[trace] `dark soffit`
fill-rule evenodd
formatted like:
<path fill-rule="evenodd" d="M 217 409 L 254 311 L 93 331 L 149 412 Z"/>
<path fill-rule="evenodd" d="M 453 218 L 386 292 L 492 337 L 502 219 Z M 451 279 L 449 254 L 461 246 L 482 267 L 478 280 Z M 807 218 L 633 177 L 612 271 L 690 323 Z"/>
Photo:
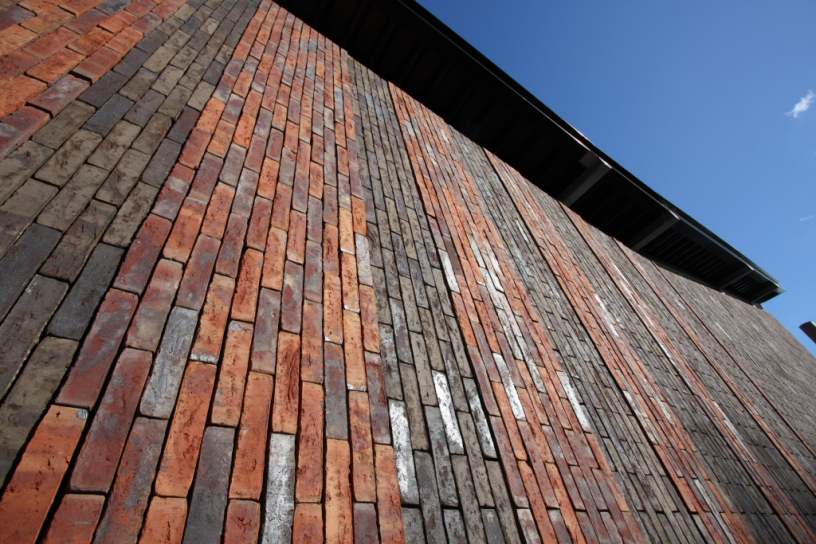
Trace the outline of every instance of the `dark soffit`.
<path fill-rule="evenodd" d="M 775 278 L 632 175 L 416 2 L 404 0 L 279 0 L 280 4 L 349 52 L 354 58 L 385 79 L 399 86 L 473 141 L 490 150 L 547 193 L 567 204 L 589 222 L 647 257 L 687 277 L 756 305 L 784 292 Z M 530 135 L 523 146 L 515 135 Z"/>

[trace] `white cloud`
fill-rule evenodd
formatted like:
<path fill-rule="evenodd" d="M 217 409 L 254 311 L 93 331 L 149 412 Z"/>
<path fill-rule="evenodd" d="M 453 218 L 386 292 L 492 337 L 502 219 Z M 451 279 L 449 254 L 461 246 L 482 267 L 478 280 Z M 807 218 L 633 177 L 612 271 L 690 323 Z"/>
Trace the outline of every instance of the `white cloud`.
<path fill-rule="evenodd" d="M 816 218 L 816 214 L 812 215 L 806 216 L 804 217 L 802 217 L 798 220 L 801 222 L 812 220 L 812 219 Z"/>
<path fill-rule="evenodd" d="M 816 98 L 816 94 L 812 91 L 808 91 L 807 95 L 801 98 L 799 102 L 796 104 L 790 112 L 786 112 L 785 114 L 794 118 L 796 118 L 803 113 L 808 110 Z"/>

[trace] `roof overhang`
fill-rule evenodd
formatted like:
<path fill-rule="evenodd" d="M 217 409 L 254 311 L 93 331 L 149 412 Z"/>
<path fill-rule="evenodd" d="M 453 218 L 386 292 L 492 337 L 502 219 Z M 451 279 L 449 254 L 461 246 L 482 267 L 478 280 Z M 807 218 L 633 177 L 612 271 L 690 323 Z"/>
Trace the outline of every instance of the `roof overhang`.
<path fill-rule="evenodd" d="M 396 84 L 476 143 L 490 150 L 543 190 L 563 202 L 589 222 L 649 258 L 681 274 L 750 303 L 759 304 L 783 292 L 777 280 L 724 241 L 655 192 L 597 148 L 581 134 L 416 2 L 404 0 L 278 0 L 280 4 L 347 50 L 355 58 L 383 78 Z"/>

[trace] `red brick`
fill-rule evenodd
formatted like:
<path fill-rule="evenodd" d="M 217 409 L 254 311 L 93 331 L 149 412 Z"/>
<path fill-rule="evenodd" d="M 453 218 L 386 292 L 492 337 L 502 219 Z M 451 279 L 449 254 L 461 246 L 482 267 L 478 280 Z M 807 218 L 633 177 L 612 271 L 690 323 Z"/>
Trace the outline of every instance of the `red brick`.
<path fill-rule="evenodd" d="M 557 538 L 549 517 L 547 509 L 542 498 L 532 470 L 526 462 L 520 461 L 518 464 L 520 473 L 528 496 L 530 500 L 530 506 L 537 524 L 539 532 L 544 542 L 556 542 Z"/>
<path fill-rule="evenodd" d="M 150 33 L 162 23 L 162 18 L 158 15 L 154 13 L 146 13 L 138 20 L 131 25 L 131 27 L 147 36 Z"/>
<path fill-rule="evenodd" d="M 232 321 L 229 325 L 224 353 L 221 364 L 218 385 L 213 402 L 211 420 L 212 424 L 236 427 L 238 425 L 241 413 L 241 409 L 249 363 L 250 350 L 252 341 L 253 325 L 236 321 Z"/>
<path fill-rule="evenodd" d="M 137 20 L 137 16 L 126 11 L 118 11 L 117 13 L 101 22 L 100 22 L 99 26 L 113 33 L 117 33 L 123 30 Z"/>
<path fill-rule="evenodd" d="M 49 121 L 49 115 L 42 111 L 28 106 L 24 106 L 2 120 L 3 124 L 13 127 L 23 138 L 30 136 Z"/>
<path fill-rule="evenodd" d="M 190 189 L 189 197 L 207 203 L 210 199 L 217 182 L 218 175 L 223 165 L 223 160 L 209 153 L 204 155 L 195 175 L 192 185 Z"/>
<path fill-rule="evenodd" d="M 216 265 L 217 272 L 234 278 L 238 276 L 240 262 L 247 226 L 247 218 L 241 215 L 232 213 L 229 218 Z"/>
<path fill-rule="evenodd" d="M 298 544 L 321 544 L 324 542 L 323 537 L 323 527 L 322 510 L 321 505 L 304 503 L 296 505 L 294 513 L 293 528 L 293 538 L 292 542 Z"/>
<path fill-rule="evenodd" d="M 195 172 L 189 168 L 181 164 L 177 164 L 170 173 L 167 180 L 163 185 L 159 194 L 156 199 L 153 209 L 153 213 L 171 220 L 175 219 L 192 180 Z"/>
<path fill-rule="evenodd" d="M 204 234 L 200 234 L 197 240 L 186 267 L 184 276 L 179 287 L 176 304 L 194 310 L 200 310 L 204 302 L 207 290 L 219 248 L 219 241 Z"/>
<path fill-rule="evenodd" d="M 264 251 L 266 244 L 272 207 L 272 202 L 266 198 L 256 197 L 254 203 L 253 210 L 247 234 L 247 245 L 252 248 Z"/>
<path fill-rule="evenodd" d="M 362 343 L 360 318 L 359 314 L 349 311 L 343 311 L 343 318 L 344 351 L 346 366 L 346 376 L 348 387 L 357 390 L 364 390 L 366 386 L 366 374 Z"/>
<path fill-rule="evenodd" d="M 211 282 L 200 321 L 198 333 L 190 355 L 193 359 L 216 364 L 220 358 L 222 342 L 227 321 L 235 284 L 231 278 L 216 274 Z"/>
<path fill-rule="evenodd" d="M 302 353 L 301 376 L 303 380 L 316 383 L 323 383 L 323 328 L 322 324 L 323 316 L 323 310 L 322 305 L 306 300 L 303 306 L 302 347 Z"/>
<path fill-rule="evenodd" d="M 490 416 L 490 423 L 496 437 L 496 442 L 503 465 L 506 471 L 506 478 L 511 498 L 516 506 L 525 508 L 529 506 L 520 474 L 517 469 L 516 460 L 508 437 L 503 423 L 500 417 L 496 416 Z"/>
<path fill-rule="evenodd" d="M 6 83 L 0 90 L 0 118 L 5 117 L 23 106 L 30 99 L 39 94 L 46 89 L 46 84 L 26 76 L 19 76 Z"/>
<path fill-rule="evenodd" d="M 100 495 L 90 495 L 66 494 L 62 499 L 49 528 L 44 544 L 57 544 L 91 542 L 105 502 L 105 497 Z"/>
<path fill-rule="evenodd" d="M 99 542 L 135 542 L 143 523 L 143 518 L 150 494 L 158 461 L 165 435 L 166 421 L 139 417 L 135 421 L 119 466 L 113 488 L 102 520 L 94 538 Z"/>
<path fill-rule="evenodd" d="M 323 300 L 324 302 L 324 335 L 326 340 L 337 343 L 343 343 L 343 312 L 342 305 L 341 284 L 340 277 L 326 273 L 324 277 L 325 284 Z"/>
<path fill-rule="evenodd" d="M 187 367 L 181 386 L 175 410 L 168 434 L 163 457 L 156 477 L 155 486 L 156 493 L 163 496 L 186 497 L 192 482 L 204 431 L 216 374 L 216 366 L 191 361 Z"/>
<path fill-rule="evenodd" d="M 79 35 L 65 28 L 60 28 L 55 31 L 36 40 L 25 48 L 25 51 L 43 59 L 47 58 L 79 37 Z"/>
<path fill-rule="evenodd" d="M 155 8 L 154 8 L 152 12 L 166 20 L 177 10 L 177 6 L 172 3 L 168 1 L 164 1 Z"/>
<path fill-rule="evenodd" d="M 150 352 L 127 349 L 120 355 L 107 388 L 79 454 L 71 479 L 71 489 L 79 491 L 95 491 L 107 493 L 111 486 L 144 385 L 152 363 L 152 358 Z"/>
<path fill-rule="evenodd" d="M 191 168 L 197 168 L 208 146 L 212 134 L 197 127 L 191 132 L 179 157 L 178 162 Z"/>
<path fill-rule="evenodd" d="M 381 542 L 404 542 L 405 538 L 403 524 L 399 486 L 397 476 L 396 461 L 394 451 L 391 446 L 375 445 L 375 457 L 377 500 L 377 508 L 379 516 Z"/>
<path fill-rule="evenodd" d="M 324 228 L 323 243 L 323 256 L 324 264 L 323 266 L 325 273 L 340 276 L 340 264 L 338 250 L 338 238 L 339 232 L 336 226 L 329 224 L 325 224 Z"/>
<path fill-rule="evenodd" d="M 305 253 L 306 223 L 306 214 L 292 210 L 290 217 L 290 222 L 288 232 L 287 259 L 302 264 L 304 263 Z"/>
<path fill-rule="evenodd" d="M 285 230 L 289 228 L 289 220 L 291 197 L 291 188 L 283 184 L 277 184 L 273 206 L 273 210 L 271 218 L 271 226 Z"/>
<path fill-rule="evenodd" d="M 73 71 L 81 76 L 88 78 L 93 82 L 97 81 L 106 73 L 116 65 L 123 55 L 113 50 L 106 47 L 102 47 L 75 67 Z"/>
<path fill-rule="evenodd" d="M 235 193 L 235 189 L 226 184 L 220 183 L 215 188 L 212 194 L 200 232 L 221 240 Z"/>
<path fill-rule="evenodd" d="M 266 150 L 266 156 L 275 161 L 280 161 L 282 152 L 283 140 L 283 134 L 279 129 L 274 128 L 270 130 Z M 273 125 L 277 126 L 274 120 L 274 115 L 273 118 Z M 278 109 L 277 105 L 275 112 L 277 115 Z M 285 108 L 284 110 L 284 116 L 285 114 Z"/>
<path fill-rule="evenodd" d="M 341 207 L 339 210 L 339 246 L 340 250 L 349 253 L 354 254 L 355 250 L 355 242 L 352 215 L 351 211 Z"/>
<path fill-rule="evenodd" d="M 0 36 L 0 56 L 3 56 L 21 48 L 26 44 L 37 38 L 38 34 L 16 24 L 3 30 Z"/>
<path fill-rule="evenodd" d="M 108 17 L 108 15 L 96 9 L 92 9 L 79 16 L 65 25 L 65 27 L 80 34 L 85 34 L 95 28 L 98 23 Z"/>
<path fill-rule="evenodd" d="M 52 9 L 39 14 L 35 17 L 22 22 L 21 26 L 34 32 L 39 35 L 43 35 L 59 27 L 74 17 L 72 14 L 62 9 Z"/>
<path fill-rule="evenodd" d="M 150 283 L 135 315 L 127 335 L 126 344 L 131 347 L 155 352 L 182 275 L 182 265 L 172 261 L 160 260 L 154 272 Z"/>
<path fill-rule="evenodd" d="M 95 26 L 86 33 L 68 46 L 69 49 L 78 53 L 84 57 L 88 56 L 99 50 L 103 45 L 109 41 L 113 34 L 97 26 Z"/>
<path fill-rule="evenodd" d="M 303 267 L 291 261 L 286 261 L 284 268 L 284 275 L 283 288 L 281 292 L 281 329 L 298 334 L 301 330 L 301 326 L 303 295 Z"/>
<path fill-rule="evenodd" d="M 265 158 L 260 174 L 260 178 L 258 188 L 258 195 L 270 199 L 274 198 L 275 194 L 279 166 L 279 162 L 273 159 Z"/>
<path fill-rule="evenodd" d="M 343 295 L 343 303 L 344 309 L 358 312 L 360 307 L 358 278 L 357 277 L 357 268 L 355 256 L 344 252 L 340 252 L 341 268 L 341 276 Z"/>
<path fill-rule="evenodd" d="M 15 471 L 10 479 L 0 502 L 0 519 L 7 520 L 0 525 L 0 542 L 34 542 L 51 507 L 82 433 L 87 415 L 85 410 L 52 405 L 30 439 Z"/>
<path fill-rule="evenodd" d="M 128 27 L 117 33 L 105 46 L 109 48 L 123 56 L 129 52 L 143 37 L 142 33 L 134 28 Z"/>
<path fill-rule="evenodd" d="M 173 225 L 173 229 L 164 247 L 163 252 L 163 257 L 185 263 L 189 257 L 198 234 L 205 210 L 205 205 L 198 201 L 188 197 L 179 212 L 178 217 Z"/>
<path fill-rule="evenodd" d="M 224 161 L 224 165 L 219 176 L 220 180 L 232 186 L 237 186 L 242 173 L 243 165 L 246 153 L 244 148 L 232 143 L 229 147 L 229 151 Z"/>
<path fill-rule="evenodd" d="M 22 74 L 28 69 L 40 61 L 38 57 L 21 50 L 17 50 L 10 54 L 0 58 L 0 85 Z"/>
<path fill-rule="evenodd" d="M 256 119 L 252 116 L 244 112 L 241 116 L 235 130 L 233 141 L 238 145 L 246 149 L 249 147 L 251 140 Z"/>
<path fill-rule="evenodd" d="M 364 349 L 375 353 L 379 353 L 380 349 L 378 319 L 375 290 L 368 286 L 361 285 L 359 288 L 360 304 L 360 314 L 362 326 L 363 343 Z"/>
<path fill-rule="evenodd" d="M 211 98 L 203 109 L 196 125 L 198 128 L 209 133 L 214 132 L 217 126 L 221 116 L 225 108 L 225 103 L 213 98 Z"/>
<path fill-rule="evenodd" d="M 365 205 L 363 200 L 356 197 L 352 197 L 352 224 L 354 232 L 365 236 L 367 232 Z"/>
<path fill-rule="evenodd" d="M 135 309 L 138 300 L 135 295 L 111 288 L 100 306 L 93 324 L 83 343 L 81 350 L 57 398 L 57 402 L 86 408 L 90 408 L 96 403 L 109 370 Z"/>
<path fill-rule="evenodd" d="M 353 543 L 353 516 L 350 483 L 350 454 L 348 442 L 344 441 L 329 439 L 326 445 L 326 497 L 325 501 L 326 521 L 325 533 L 327 541 L 332 542 Z M 397 494 L 397 506 L 400 498 Z"/>
<path fill-rule="evenodd" d="M 299 390 L 300 381 L 299 377 L 300 361 L 300 340 L 299 335 L 283 332 L 279 332 L 277 357 L 276 380 L 273 411 L 271 421 L 273 432 L 280 432 L 295 434 L 297 429 Z"/>
<path fill-rule="evenodd" d="M 274 378 L 267 374 L 249 372 L 238 436 L 237 447 L 229 494 L 230 498 L 238 498 L 259 500 L 263 489 L 265 464 L 258 461 L 265 458 L 267 439 L 267 432 L 270 419 L 270 409 L 274 386 Z"/>
<path fill-rule="evenodd" d="M 372 443 L 368 394 L 360 391 L 350 391 L 348 403 L 351 437 L 353 469 L 353 478 L 354 500 L 360 502 L 374 502 L 376 498 L 374 467 L 374 456 Z"/>
<path fill-rule="evenodd" d="M 300 419 L 296 483 L 295 496 L 297 502 L 307 502 L 320 503 L 323 489 L 323 434 L 324 394 L 322 386 L 314 383 L 303 383 L 302 390 L 302 398 L 300 410 Z"/>
<path fill-rule="evenodd" d="M 222 119 L 219 123 L 207 149 L 207 151 L 215 155 L 224 158 L 230 146 L 235 128 L 235 125 Z"/>
<path fill-rule="evenodd" d="M 274 227 L 269 229 L 263 271 L 262 286 L 268 288 L 277 290 L 281 290 L 283 285 L 284 266 L 287 235 L 285 231 Z"/>
<path fill-rule="evenodd" d="M 70 1 L 62 5 L 62 8 L 78 16 L 96 7 L 100 2 L 97 0 L 68 0 Z"/>
<path fill-rule="evenodd" d="M 231 314 L 232 318 L 248 322 L 254 322 L 257 304 L 259 284 L 261 277 L 264 257 L 263 253 L 253 249 L 248 249 L 244 254 L 242 262 L 241 271 L 238 280 Z"/>
<path fill-rule="evenodd" d="M 29 103 L 47 111 L 54 116 L 66 106 L 78 97 L 83 91 L 90 86 L 87 82 L 68 75 L 63 77 L 48 89 L 29 100 Z"/>
<path fill-rule="evenodd" d="M 130 248 L 114 283 L 114 287 L 131 291 L 141 293 L 145 286 L 163 245 L 167 239 L 172 223 L 166 219 L 150 214 L 144 222 Z"/>
<path fill-rule="evenodd" d="M 323 166 L 313 161 L 310 166 L 309 181 L 309 194 L 319 199 L 323 198 L 324 185 L 323 170 Z"/>
<path fill-rule="evenodd" d="M 182 541 L 185 522 L 187 515 L 187 500 L 180 498 L 167 498 L 154 496 L 147 511 L 140 541 L 147 543 L 180 544 Z"/>
<path fill-rule="evenodd" d="M 264 154 L 265 142 L 266 144 L 265 135 L 258 135 L 256 126 L 255 133 L 252 137 L 248 147 L 244 166 L 249 169 L 257 173 L 260 173 L 265 159 Z"/>
<path fill-rule="evenodd" d="M 230 500 L 226 514 L 223 544 L 241 544 L 257 542 L 261 523 L 260 518 L 260 504 L 254 501 L 236 500 Z"/>

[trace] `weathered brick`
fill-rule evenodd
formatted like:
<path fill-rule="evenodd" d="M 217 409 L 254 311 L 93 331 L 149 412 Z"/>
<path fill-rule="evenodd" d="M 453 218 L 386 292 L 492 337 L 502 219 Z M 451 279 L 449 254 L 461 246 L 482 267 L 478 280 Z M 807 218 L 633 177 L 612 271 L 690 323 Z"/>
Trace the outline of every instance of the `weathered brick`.
<path fill-rule="evenodd" d="M 122 457 L 104 515 L 95 535 L 95 542 L 135 542 L 141 528 L 166 430 L 166 421 L 139 417 L 135 421 Z"/>
<path fill-rule="evenodd" d="M 297 431 L 298 403 L 299 396 L 300 346 L 300 337 L 283 331 L 279 333 L 276 372 L 276 378 L 274 402 L 272 417 L 272 432 L 284 432 L 293 434 Z"/>
<path fill-rule="evenodd" d="M 205 210 L 204 204 L 188 196 L 185 200 L 179 213 L 178 217 L 173 225 L 173 229 L 168 240 L 163 249 L 163 256 L 184 263 L 186 262 L 192 250 L 198 234 Z"/>
<path fill-rule="evenodd" d="M 203 304 L 218 251 L 219 241 L 203 234 L 198 237 L 185 270 L 185 274 L 180 285 L 177 297 L 176 304 L 185 307 L 195 310 L 200 310 Z"/>
<path fill-rule="evenodd" d="M 229 324 L 226 344 L 220 368 L 218 387 L 215 394 L 211 416 L 211 422 L 216 425 L 237 426 L 241 415 L 241 408 L 249 363 L 250 351 L 253 329 L 252 325 L 235 321 Z"/>
<path fill-rule="evenodd" d="M 265 249 L 272 207 L 271 201 L 261 197 L 256 197 L 254 203 L 253 210 L 247 233 L 247 246 L 263 251 Z"/>
<path fill-rule="evenodd" d="M 166 181 L 163 185 L 154 205 L 152 212 L 157 215 L 172 220 L 176 218 L 179 209 L 190 185 L 192 181 L 194 172 L 190 169 L 178 163 L 173 169 Z"/>
<path fill-rule="evenodd" d="M 116 72 L 109 72 L 88 88 L 79 98 L 79 100 L 100 109 L 120 88 L 127 83 L 128 79 L 126 76 Z"/>
<path fill-rule="evenodd" d="M 98 134 L 85 130 L 76 131 L 36 174 L 36 178 L 61 187 L 70 179 L 86 159 L 104 138 Z"/>
<path fill-rule="evenodd" d="M 305 544 L 310 543 L 319 544 L 323 542 L 323 518 L 321 505 L 317 504 L 298 503 L 294 511 L 293 532 L 293 542 Z"/>
<path fill-rule="evenodd" d="M 176 163 L 176 160 L 182 150 L 181 145 L 168 139 L 164 139 L 159 146 L 143 174 L 141 179 L 145 182 L 156 187 L 160 187 L 165 181 L 169 173 Z M 199 164 L 197 162 L 190 167 L 195 167 Z"/>
<path fill-rule="evenodd" d="M 92 107 L 77 101 L 67 106 L 47 124 L 32 137 L 33 141 L 53 149 L 59 148 L 95 111 Z M 36 163 L 42 151 L 34 155 L 34 149 L 27 152 L 29 158 L 25 161 L 21 161 L 21 170 L 24 165 Z M 15 154 L 16 156 L 30 144 L 26 144 Z M 37 166 L 45 161 L 41 160 Z M 5 162 L 0 164 L 1 169 Z"/>
<path fill-rule="evenodd" d="M 62 542 L 90 542 L 96 529 L 106 499 L 103 495 L 66 494 L 62 498 L 43 542 L 47 544 L 56 544 Z"/>
<path fill-rule="evenodd" d="M 397 480 L 397 469 L 393 447 L 382 445 L 375 445 L 375 459 L 377 491 L 377 503 L 379 518 L 381 541 L 386 542 L 401 542 L 405 540 L 400 502 L 400 490 Z"/>
<path fill-rule="evenodd" d="M 297 501 L 317 503 L 321 502 L 323 487 L 323 457 L 324 395 L 322 386 L 311 383 L 304 383 L 300 411 L 300 424 L 295 495 Z"/>
<path fill-rule="evenodd" d="M 124 154 L 119 162 L 96 193 L 95 198 L 118 206 L 124 202 L 131 190 L 136 184 L 141 174 L 147 165 L 151 157 L 129 148 Z"/>
<path fill-rule="evenodd" d="M 5 278 L 0 287 L 0 319 L 5 316 L 51 251 L 59 239 L 59 232 L 36 224 L 28 228 L 0 261 L 0 277 Z"/>
<path fill-rule="evenodd" d="M 216 265 L 216 272 L 235 278 L 238 275 L 240 259 L 244 244 L 244 239 L 247 228 L 247 219 L 242 216 L 234 214 L 230 214 L 225 235 L 222 241 L 221 247 Z"/>
<path fill-rule="evenodd" d="M 5 117 L 25 105 L 28 100 L 38 95 L 47 88 L 46 84 L 41 81 L 25 76 L 18 76 L 0 88 L 0 118 Z"/>
<path fill-rule="evenodd" d="M 172 119 L 163 113 L 157 111 L 150 119 L 150 120 L 144 128 L 139 136 L 133 143 L 133 148 L 144 153 L 149 155 L 153 154 L 161 143 L 165 135 L 172 125 Z"/>
<path fill-rule="evenodd" d="M 297 333 L 301 332 L 302 305 L 303 267 L 290 261 L 287 261 L 284 268 L 284 277 L 281 301 L 281 328 L 286 331 Z"/>
<path fill-rule="evenodd" d="M 199 458 L 199 451 L 207 420 L 207 415 L 216 377 L 216 367 L 191 361 L 187 366 L 179 393 L 178 400 L 170 426 L 163 455 L 156 478 L 155 487 L 157 493 L 163 496 L 186 497 L 193 480 L 195 468 Z"/>
<path fill-rule="evenodd" d="M 105 137 L 115 124 L 119 122 L 133 105 L 134 101 L 130 100 L 119 94 L 114 94 L 94 115 L 90 117 L 83 127 L 85 130 L 95 132 Z"/>
<path fill-rule="evenodd" d="M 244 321 L 251 322 L 255 320 L 256 309 L 258 297 L 259 284 L 261 277 L 263 262 L 263 253 L 249 248 L 243 255 L 241 270 L 236 287 L 236 291 L 233 303 L 231 315 L 232 318 Z M 284 288 L 284 297 L 286 292 Z"/>
<path fill-rule="evenodd" d="M 178 263 L 166 260 L 161 260 L 156 267 L 149 286 L 134 317 L 127 334 L 126 345 L 134 348 L 152 351 L 156 350 L 168 314 L 182 275 L 182 266 Z"/>
<path fill-rule="evenodd" d="M 136 307 L 137 296 L 115 289 L 109 290 L 99 309 L 93 324 L 84 341 L 77 360 L 70 373 L 57 398 L 57 402 L 89 408 L 94 405 L 101 391 L 103 383 Z"/>
<path fill-rule="evenodd" d="M 281 290 L 283 286 L 285 252 L 287 235 L 286 231 L 272 227 L 269 231 L 267 242 L 263 269 L 262 286 L 268 288 L 277 290 Z"/>
<path fill-rule="evenodd" d="M 149 212 L 158 192 L 157 188 L 144 183 L 138 183 L 121 206 L 104 235 L 103 241 L 108 244 L 126 247 L 130 243 L 137 229 Z"/>
<path fill-rule="evenodd" d="M 53 151 L 42 145 L 29 140 L 18 149 L 0 162 L 0 176 L 4 180 L 0 188 L 0 203 L 4 203 L 31 175 L 38 168 L 49 158 Z M 35 136 L 41 134 L 41 129 Z"/>
<path fill-rule="evenodd" d="M 112 69 L 115 64 L 120 60 L 121 54 L 107 47 L 102 47 L 88 57 L 73 69 L 74 73 L 91 80 L 95 82 Z"/>
<path fill-rule="evenodd" d="M 196 340 L 190 355 L 192 359 L 198 360 L 210 363 L 217 363 L 220 357 L 222 342 L 229 314 L 229 309 L 232 299 L 235 283 L 231 278 L 216 274 L 210 284 Z"/>
<path fill-rule="evenodd" d="M 270 418 L 270 408 L 274 385 L 274 378 L 268 375 L 254 372 L 250 372 L 248 376 L 243 408 L 239 430 L 235 461 L 229 494 L 230 498 L 239 498 L 259 500 L 261 496 L 263 485 L 264 467 L 263 463 L 258 463 L 258 459 L 264 458 L 265 453 L 267 432 Z"/>
<path fill-rule="evenodd" d="M 84 90 L 88 88 L 88 83 L 68 75 L 62 78 L 54 84 L 47 90 L 29 100 L 30 104 L 39 108 L 47 111 L 53 116 L 57 115 L 61 110 L 80 95 Z"/>
<path fill-rule="evenodd" d="M 109 492 L 141 393 L 152 363 L 151 353 L 127 348 L 119 357 L 104 395 L 102 398 L 73 470 L 71 480 L 71 489 L 81 491 L 98 491 L 104 493 Z"/>
<path fill-rule="evenodd" d="M 348 311 L 343 311 L 343 332 L 344 350 L 346 369 L 346 379 L 348 387 L 359 391 L 365 390 L 366 386 L 364 354 L 362 344 L 360 318 L 359 314 Z"/>
<path fill-rule="evenodd" d="M 32 542 L 36 540 L 54 500 L 85 425 L 87 410 L 52 405 L 29 441 L 17 467 L 8 484 L 0 501 L 0 518 L 16 521 L 0 525 L 0 540 L 7 542 L 23 541 Z"/>
<path fill-rule="evenodd" d="M 140 406 L 140 412 L 147 416 L 165 419 L 169 418 L 176 401 L 176 397 L 182 377 L 193 337 L 197 320 L 197 313 L 186 308 L 175 307 L 171 312 L 162 342 L 155 360 L 151 376 L 142 398 Z"/>
<path fill-rule="evenodd" d="M 44 209 L 38 217 L 37 223 L 62 231 L 67 230 L 78 216 L 85 210 L 93 195 L 105 179 L 107 172 L 99 168 L 87 164 L 82 166 L 60 192 Z"/>
<path fill-rule="evenodd" d="M 151 214 L 145 221 L 135 239 L 131 245 L 114 283 L 114 287 L 137 293 L 141 293 L 147 283 L 150 274 L 170 231 L 171 224 L 168 220 Z"/>
<path fill-rule="evenodd" d="M 0 425 L 4 431 L 0 435 L 0 482 L 4 482 L 13 463 L 34 428 L 46 410 L 68 367 L 78 346 L 76 341 L 47 337 L 40 342 L 11 389 L 0 409 Z"/>
<path fill-rule="evenodd" d="M 295 437 L 292 435 L 271 433 L 268 448 L 269 454 L 267 471 L 265 513 L 263 527 L 263 541 L 268 542 L 291 542 L 294 511 L 295 471 Z"/>
<path fill-rule="evenodd" d="M 246 542 L 257 542 L 260 528 L 260 506 L 258 502 L 242 500 L 230 500 L 227 510 L 224 531 L 224 544 L 238 544 Z"/>
<path fill-rule="evenodd" d="M 128 122 L 144 127 L 161 105 L 164 100 L 164 95 L 153 90 L 148 90 L 132 108 L 128 112 L 124 118 Z"/>
<path fill-rule="evenodd" d="M 186 499 L 154 496 L 150 502 L 145 519 L 140 541 L 151 542 L 164 542 L 176 544 L 181 542 L 187 515 L 187 503 Z"/>
<path fill-rule="evenodd" d="M 219 183 L 215 188 L 212 194 L 202 226 L 201 232 L 215 238 L 221 239 L 224 232 L 235 192 L 234 188 L 226 184 Z"/>
<path fill-rule="evenodd" d="M 326 539 L 332 542 L 353 542 L 353 517 L 350 481 L 351 460 L 348 442 L 329 439 L 326 445 L 326 498 L 325 502 L 326 518 Z"/>

